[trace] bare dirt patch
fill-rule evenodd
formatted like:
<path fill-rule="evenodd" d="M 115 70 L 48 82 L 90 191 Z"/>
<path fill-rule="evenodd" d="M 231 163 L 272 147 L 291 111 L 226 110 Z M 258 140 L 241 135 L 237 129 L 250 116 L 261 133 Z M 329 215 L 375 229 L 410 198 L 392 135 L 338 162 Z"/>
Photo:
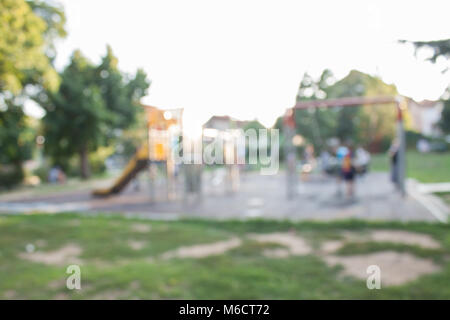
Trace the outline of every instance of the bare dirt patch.
<path fill-rule="evenodd" d="M 368 266 L 373 265 L 379 266 L 381 271 L 381 281 L 382 285 L 399 285 L 414 280 L 423 275 L 439 271 L 439 267 L 430 260 L 418 258 L 408 253 L 401 253 L 393 251 L 384 251 L 375 253 L 363 255 L 343 256 L 328 256 L 322 257 L 329 266 L 341 265 L 343 268 L 343 273 L 361 279 L 367 279 L 368 275 L 366 271 Z"/>
<path fill-rule="evenodd" d="M 47 246 L 47 241 L 43 239 L 37 239 L 35 243 L 37 247 L 43 247 Z"/>
<path fill-rule="evenodd" d="M 140 282 L 136 280 L 132 282 L 131 281 L 129 288 L 132 290 L 138 290 L 141 286 Z"/>
<path fill-rule="evenodd" d="M 69 300 L 70 298 L 70 296 L 68 294 L 64 293 L 60 293 L 56 294 L 53 298 L 55 300 Z"/>
<path fill-rule="evenodd" d="M 345 244 L 345 242 L 340 240 L 332 240 L 321 243 L 320 252 L 324 254 L 330 254 L 335 252 L 342 248 Z"/>
<path fill-rule="evenodd" d="M 8 290 L 4 292 L 3 297 L 6 299 L 13 299 L 17 298 L 17 294 L 16 291 L 12 290 Z"/>
<path fill-rule="evenodd" d="M 430 249 L 440 249 L 440 244 L 429 235 L 411 232 L 394 230 L 377 230 L 370 233 L 370 239 L 377 242 L 388 242 L 399 243 L 409 245 L 414 245 Z"/>
<path fill-rule="evenodd" d="M 22 253 L 18 254 L 20 258 L 30 261 L 50 265 L 67 265 L 75 263 L 75 264 L 80 264 L 82 260 L 78 259 L 82 252 L 82 249 L 78 245 L 74 244 L 68 244 L 58 249 L 53 251 L 49 251 L 45 252 L 41 251 Z"/>
<path fill-rule="evenodd" d="M 81 221 L 77 219 L 73 219 L 69 221 L 68 220 L 67 225 L 73 227 L 77 227 L 81 225 Z"/>
<path fill-rule="evenodd" d="M 136 251 L 140 250 L 144 248 L 146 243 L 145 241 L 141 241 L 132 240 L 128 241 L 128 244 L 131 249 Z"/>
<path fill-rule="evenodd" d="M 441 248 L 440 244 L 430 236 L 426 234 L 397 230 L 375 230 L 368 233 L 363 233 L 346 231 L 342 233 L 344 240 L 336 240 L 326 241 L 321 244 L 320 253 L 325 254 L 330 254 L 334 253 L 349 243 L 378 242 L 386 242 L 409 245 L 413 245 L 429 249 L 437 249 Z"/>
<path fill-rule="evenodd" d="M 131 225 L 131 230 L 134 232 L 142 233 L 146 233 L 150 231 L 151 231 L 151 226 L 147 224 L 141 223 L 135 223 Z"/>
<path fill-rule="evenodd" d="M 51 289 L 58 289 L 65 288 L 66 286 L 66 280 L 64 279 L 60 279 L 52 281 L 47 286 Z"/>
<path fill-rule="evenodd" d="M 301 237 L 292 232 L 288 232 L 284 233 L 257 234 L 248 235 L 253 240 L 262 243 L 271 243 L 278 244 L 285 247 L 288 251 L 289 255 L 306 255 L 311 253 L 312 249 L 308 243 Z M 279 250 L 273 249 L 264 250 L 268 256 L 272 255 L 272 257 L 280 256 L 284 256 L 286 254 Z"/>
<path fill-rule="evenodd" d="M 164 259 L 179 258 L 202 258 L 215 255 L 220 255 L 224 253 L 241 245 L 241 240 L 235 237 L 228 240 L 205 244 L 181 247 L 175 250 L 164 253 L 161 257 Z"/>

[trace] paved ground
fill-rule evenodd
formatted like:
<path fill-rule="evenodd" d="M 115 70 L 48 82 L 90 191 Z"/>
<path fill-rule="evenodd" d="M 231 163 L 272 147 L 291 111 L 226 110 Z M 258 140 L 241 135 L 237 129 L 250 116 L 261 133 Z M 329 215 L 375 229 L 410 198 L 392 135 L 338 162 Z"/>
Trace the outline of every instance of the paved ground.
<path fill-rule="evenodd" d="M 204 173 L 204 192 L 200 201 L 190 198 L 184 202 L 181 196 L 177 200 L 169 201 L 162 195 L 165 188 L 164 184 L 159 184 L 156 194 L 157 201 L 150 201 L 148 185 L 142 176 L 140 191 L 135 191 L 131 185 L 120 195 L 100 199 L 91 197 L 90 190 L 78 190 L 59 192 L 48 195 L 29 195 L 9 197 L 5 196 L 0 197 L 0 212 L 20 212 L 43 211 L 50 212 L 75 211 L 124 213 L 133 215 L 137 214 L 150 217 L 171 219 L 185 216 L 194 217 L 207 217 L 223 219 L 230 218 L 251 218 L 255 217 L 298 220 L 307 219 L 329 220 L 333 219 L 360 218 L 374 220 L 398 220 L 405 221 L 414 220 L 437 221 L 430 211 L 412 197 L 403 198 L 395 191 L 386 173 L 372 173 L 356 181 L 356 199 L 350 200 L 337 196 L 338 186 L 334 178 L 312 175 L 308 181 L 299 182 L 296 197 L 292 200 L 286 200 L 286 177 L 284 173 L 273 176 L 261 176 L 256 173 L 249 173 L 242 175 L 239 191 L 233 194 L 226 194 L 221 171 Z M 102 184 L 109 184 L 108 180 Z"/>

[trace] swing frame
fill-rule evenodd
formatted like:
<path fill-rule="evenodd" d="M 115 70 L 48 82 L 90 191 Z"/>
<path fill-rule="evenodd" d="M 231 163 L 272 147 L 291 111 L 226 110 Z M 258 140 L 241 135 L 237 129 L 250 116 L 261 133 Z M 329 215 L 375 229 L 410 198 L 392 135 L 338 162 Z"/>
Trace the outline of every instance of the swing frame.
<path fill-rule="evenodd" d="M 300 110 L 320 108 L 343 107 L 352 107 L 370 105 L 395 104 L 397 109 L 397 116 L 396 120 L 397 126 L 397 136 L 399 143 L 398 156 L 396 164 L 396 168 L 398 175 L 397 187 L 403 197 L 406 195 L 405 178 L 406 180 L 406 140 L 403 117 L 403 111 L 407 109 L 407 100 L 401 96 L 375 96 L 373 97 L 346 97 L 342 98 L 318 100 L 304 101 L 297 102 L 294 107 L 288 109 L 288 111 L 283 122 L 285 131 L 292 130 L 295 126 L 295 110 Z M 288 152 L 292 152 L 291 148 L 287 148 Z M 288 189 L 288 195 L 291 193 Z"/>

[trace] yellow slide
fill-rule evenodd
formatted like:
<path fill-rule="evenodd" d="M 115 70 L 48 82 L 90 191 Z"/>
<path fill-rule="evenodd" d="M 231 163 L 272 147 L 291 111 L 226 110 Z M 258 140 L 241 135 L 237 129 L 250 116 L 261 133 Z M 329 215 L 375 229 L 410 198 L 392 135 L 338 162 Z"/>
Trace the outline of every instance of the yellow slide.
<path fill-rule="evenodd" d="M 148 166 L 148 147 L 146 143 L 145 145 L 140 148 L 133 157 L 128 163 L 123 172 L 111 187 L 107 188 L 94 190 L 92 193 L 95 196 L 107 196 L 121 192 L 125 187 L 132 179 L 136 177 L 137 173 L 144 169 Z"/>

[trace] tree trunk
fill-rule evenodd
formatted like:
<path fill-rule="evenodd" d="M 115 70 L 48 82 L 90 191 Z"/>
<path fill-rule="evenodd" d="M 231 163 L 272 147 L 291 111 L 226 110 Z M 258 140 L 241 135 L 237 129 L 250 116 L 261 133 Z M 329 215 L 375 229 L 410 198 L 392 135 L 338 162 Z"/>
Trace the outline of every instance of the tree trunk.
<path fill-rule="evenodd" d="M 90 177 L 90 172 L 88 156 L 88 149 L 86 144 L 82 144 L 84 145 L 80 148 L 79 154 L 80 158 L 80 163 L 81 175 L 82 179 L 86 179 Z"/>

